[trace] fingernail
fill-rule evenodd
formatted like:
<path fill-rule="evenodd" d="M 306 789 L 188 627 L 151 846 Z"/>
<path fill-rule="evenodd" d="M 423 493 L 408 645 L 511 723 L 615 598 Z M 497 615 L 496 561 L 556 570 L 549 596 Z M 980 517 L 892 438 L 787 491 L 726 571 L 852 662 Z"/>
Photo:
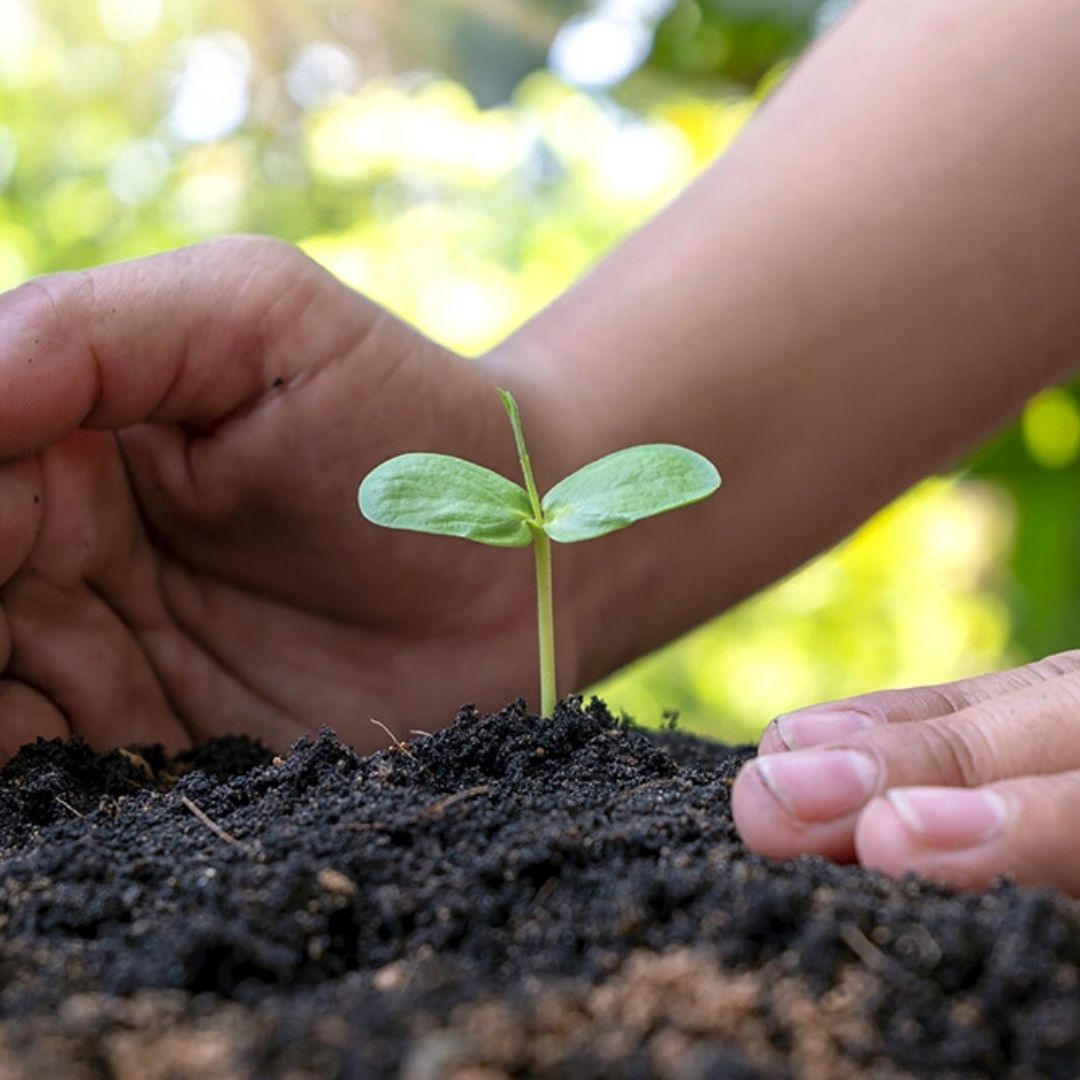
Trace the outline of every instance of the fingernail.
<path fill-rule="evenodd" d="M 1002 831 L 1008 811 L 1006 800 L 996 792 L 980 789 L 938 788 L 891 789 L 887 794 L 887 799 L 907 829 L 920 844 L 937 848 L 960 849 L 977 845 L 992 839 Z"/>
<path fill-rule="evenodd" d="M 760 757 L 752 763 L 766 788 L 791 817 L 807 823 L 829 821 L 856 811 L 868 801 L 878 788 L 879 768 L 874 758 L 859 750 L 812 750 Z"/>
<path fill-rule="evenodd" d="M 788 713 L 777 718 L 775 724 L 780 739 L 789 750 L 800 750 L 848 736 L 877 725 L 878 721 L 866 714 L 848 711 L 823 712 Z"/>

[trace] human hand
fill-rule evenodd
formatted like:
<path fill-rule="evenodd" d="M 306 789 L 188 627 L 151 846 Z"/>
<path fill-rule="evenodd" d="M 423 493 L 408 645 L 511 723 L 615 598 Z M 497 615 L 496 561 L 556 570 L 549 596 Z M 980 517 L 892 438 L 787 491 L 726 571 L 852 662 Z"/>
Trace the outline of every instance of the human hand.
<path fill-rule="evenodd" d="M 1080 807 L 1080 651 L 1073 650 L 1018 669 L 938 686 L 870 694 L 791 713 L 772 722 L 762 737 L 758 758 L 746 765 L 733 788 L 733 811 L 739 832 L 754 851 L 780 859 L 808 851 L 841 861 L 853 860 L 896 877 L 910 870 L 956 887 L 983 887 L 1005 874 L 1024 884 L 1049 884 L 1080 896 L 1080 861 L 1076 856 L 1075 818 Z"/>
<path fill-rule="evenodd" d="M 290 246 L 259 238 L 236 238 L 120 265 L 38 279 L 0 298 L 0 758 L 35 736 L 80 734 L 97 746 L 162 741 L 173 746 L 230 731 L 249 732 L 279 746 L 314 726 L 329 724 L 355 743 L 385 743 L 368 718 L 419 727 L 444 723 L 464 699 L 492 707 L 533 688 L 536 616 L 527 557 L 380 529 L 362 520 L 355 505 L 357 484 L 373 465 L 403 450 L 456 453 L 513 475 L 515 448 L 490 376 L 483 366 L 451 355 L 346 287 Z M 538 463 L 559 469 L 559 441 L 548 437 L 537 387 L 512 385 L 521 400 Z"/>

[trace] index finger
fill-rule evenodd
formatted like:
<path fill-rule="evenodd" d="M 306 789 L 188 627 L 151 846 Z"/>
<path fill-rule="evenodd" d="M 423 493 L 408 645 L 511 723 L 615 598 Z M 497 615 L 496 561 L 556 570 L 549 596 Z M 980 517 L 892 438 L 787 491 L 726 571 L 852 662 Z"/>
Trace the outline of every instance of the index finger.
<path fill-rule="evenodd" d="M 79 427 L 119 429 L 143 421 L 182 421 L 210 427 L 263 391 L 275 376 L 267 374 L 265 341 L 273 339 L 276 325 L 291 327 L 310 308 L 312 297 L 329 276 L 292 246 L 260 237 L 242 237 L 209 243 L 135 261 L 36 279 L 0 297 L 0 461 L 14 459 L 60 440 Z"/>
<path fill-rule="evenodd" d="M 761 754 L 805 749 L 848 737 L 868 728 L 885 724 L 902 724 L 948 716 L 973 706 L 1051 681 L 1080 669 L 1080 650 L 1070 650 L 1021 667 L 941 684 L 898 690 L 885 690 L 811 707 L 777 717 L 764 731 L 759 748 Z"/>

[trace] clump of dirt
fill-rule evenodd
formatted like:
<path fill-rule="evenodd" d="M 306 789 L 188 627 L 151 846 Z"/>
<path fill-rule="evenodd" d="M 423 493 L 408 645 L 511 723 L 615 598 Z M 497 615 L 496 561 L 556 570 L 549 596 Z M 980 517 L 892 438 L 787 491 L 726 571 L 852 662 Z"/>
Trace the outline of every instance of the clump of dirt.
<path fill-rule="evenodd" d="M 743 850 L 730 821 L 729 786 L 748 753 L 673 734 L 647 734 L 614 720 L 600 703 L 569 701 L 542 721 L 518 703 L 490 717 L 466 708 L 449 729 L 362 759 L 327 731 L 280 759 L 245 739 L 224 740 L 177 759 L 150 747 L 98 757 L 78 743 L 40 743 L 23 751 L 0 776 L 0 1074 L 128 1077 L 401 1076 L 411 1080 L 513 1076 L 767 1077 L 1074 1075 L 1080 1055 L 1080 906 L 1057 895 L 1008 887 L 960 896 L 913 881 L 896 882 L 810 858 L 777 865 Z"/>

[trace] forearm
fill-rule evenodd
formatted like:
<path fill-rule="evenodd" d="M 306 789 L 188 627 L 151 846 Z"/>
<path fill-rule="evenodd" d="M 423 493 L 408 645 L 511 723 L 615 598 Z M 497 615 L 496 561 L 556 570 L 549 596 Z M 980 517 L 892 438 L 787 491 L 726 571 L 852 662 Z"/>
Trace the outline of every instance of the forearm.
<path fill-rule="evenodd" d="M 678 440 L 712 457 L 726 479 L 717 499 L 574 553 L 575 590 L 588 617 L 605 624 L 602 647 L 584 658 L 579 677 L 589 680 L 674 636 L 788 571 L 838 538 L 925 472 L 949 463 L 1015 412 L 1026 396 L 1066 373 L 1080 330 L 1080 78 L 1072 45 L 1080 36 L 1080 10 L 1069 0 L 1048 0 L 1034 11 L 1007 0 L 868 0 L 806 60 L 721 161 L 671 208 L 485 362 L 499 378 L 560 400 L 580 460 L 633 442 Z"/>

